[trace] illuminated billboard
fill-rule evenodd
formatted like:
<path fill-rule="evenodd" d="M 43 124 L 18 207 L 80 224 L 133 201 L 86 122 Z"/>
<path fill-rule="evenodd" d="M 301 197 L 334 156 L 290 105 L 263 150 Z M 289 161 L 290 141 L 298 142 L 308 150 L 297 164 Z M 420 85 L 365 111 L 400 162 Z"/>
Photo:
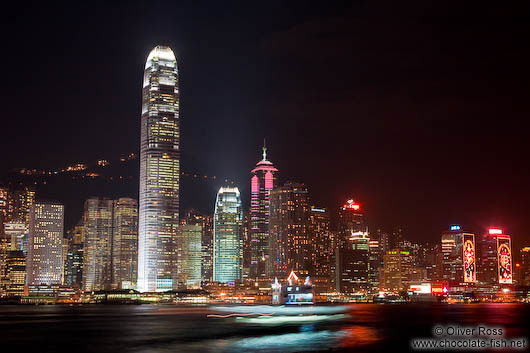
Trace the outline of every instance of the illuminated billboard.
<path fill-rule="evenodd" d="M 498 269 L 498 276 L 500 284 L 512 284 L 513 276 L 512 262 L 511 245 L 511 240 L 509 236 L 497 236 L 497 247 Z"/>
<path fill-rule="evenodd" d="M 442 295 L 446 294 L 448 290 L 445 284 L 440 282 L 431 282 L 431 293 L 434 295 Z"/>
<path fill-rule="evenodd" d="M 359 211 L 361 207 L 360 204 L 357 203 L 352 199 L 348 200 L 347 200 L 346 204 L 343 205 L 342 209 L 344 210 L 349 209 L 347 210 Z"/>
<path fill-rule="evenodd" d="M 475 240 L 473 234 L 469 234 L 463 233 L 463 256 L 464 278 L 464 282 L 468 283 L 472 283 L 476 282 L 476 261 Z"/>

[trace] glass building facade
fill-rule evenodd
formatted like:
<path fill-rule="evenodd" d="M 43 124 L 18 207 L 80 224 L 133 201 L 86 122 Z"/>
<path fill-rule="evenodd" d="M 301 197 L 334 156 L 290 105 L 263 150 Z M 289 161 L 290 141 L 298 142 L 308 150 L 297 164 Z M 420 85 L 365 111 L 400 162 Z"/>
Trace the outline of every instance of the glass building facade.
<path fill-rule="evenodd" d="M 194 225 L 184 224 L 179 227 L 179 232 L 177 244 L 178 250 L 178 264 L 179 274 L 178 279 L 179 285 L 188 288 L 199 288 L 201 281 L 201 273 L 202 269 L 201 265 L 202 255 L 202 237 L 203 229 L 201 225 Z"/>
<path fill-rule="evenodd" d="M 176 288 L 177 260 L 175 249 L 179 219 L 180 138 L 179 97 L 177 62 L 174 54 L 168 46 L 157 46 L 149 53 L 145 66 L 143 86 L 141 125 L 140 174 L 139 209 L 138 274 L 138 291 L 163 291 Z"/>
<path fill-rule="evenodd" d="M 5 292 L 8 297 L 13 296 L 22 296 L 24 292 L 24 288 L 26 281 L 26 259 L 25 255 L 23 251 L 9 251 L 7 255 L 6 264 L 6 290 Z"/>
<path fill-rule="evenodd" d="M 112 245 L 112 288 L 125 289 L 129 289 L 136 285 L 137 280 L 138 240 L 138 215 L 137 200 L 130 198 L 120 198 L 114 202 L 114 215 Z"/>
<path fill-rule="evenodd" d="M 27 259 L 27 285 L 46 285 L 61 284 L 63 276 L 62 242 L 63 238 L 64 216 L 64 205 L 57 203 L 37 202 L 31 207 L 29 220 L 30 230 L 29 235 Z"/>
<path fill-rule="evenodd" d="M 69 246 L 65 268 L 65 284 L 69 286 L 73 285 L 81 287 L 82 283 L 83 264 L 84 256 L 84 228 L 82 222 L 76 226 L 69 232 L 71 233 L 70 237 Z"/>
<path fill-rule="evenodd" d="M 267 263 L 267 276 L 271 278 L 273 277 L 286 278 L 291 271 L 303 273 L 312 270 L 312 248 L 313 242 L 312 235 L 309 230 L 310 212 L 310 207 L 308 191 L 305 185 L 291 182 L 286 182 L 283 186 L 276 188 L 270 192 L 269 260 Z"/>
<path fill-rule="evenodd" d="M 348 200 L 339 210 L 338 239 L 336 254 L 336 289 L 342 293 L 353 293 L 361 291 L 366 291 L 369 287 L 368 279 L 369 271 L 369 259 L 370 243 L 368 228 L 360 205 L 352 200 Z"/>
<path fill-rule="evenodd" d="M 218 192 L 215 206 L 214 221 L 213 272 L 214 282 L 231 282 L 241 279 L 242 271 L 242 226 L 243 216 L 241 198 L 240 193 L 237 187 L 221 187 Z"/>
<path fill-rule="evenodd" d="M 109 289 L 111 281 L 111 268 L 113 221 L 113 200 L 95 198 L 91 198 L 85 201 L 83 220 L 84 230 L 84 238 L 85 242 L 84 251 L 83 278 L 83 290 L 87 291 Z"/>
<path fill-rule="evenodd" d="M 213 275 L 213 216 L 209 215 L 209 216 L 204 215 L 195 210 L 191 209 L 186 213 L 185 224 L 190 225 L 195 225 L 200 226 L 202 231 L 201 240 L 202 255 L 201 264 L 201 280 L 207 282 L 212 281 Z"/>

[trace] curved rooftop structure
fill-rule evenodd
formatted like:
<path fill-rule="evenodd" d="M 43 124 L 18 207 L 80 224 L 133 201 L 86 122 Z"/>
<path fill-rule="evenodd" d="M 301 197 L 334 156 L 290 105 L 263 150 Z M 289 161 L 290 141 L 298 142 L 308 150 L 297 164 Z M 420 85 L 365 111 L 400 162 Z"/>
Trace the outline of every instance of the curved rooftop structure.
<path fill-rule="evenodd" d="M 176 58 L 173 52 L 169 46 L 163 46 L 159 45 L 152 49 L 148 56 L 146 61 L 145 68 L 148 68 L 151 64 L 154 59 L 159 60 L 172 61 L 176 63 Z"/>

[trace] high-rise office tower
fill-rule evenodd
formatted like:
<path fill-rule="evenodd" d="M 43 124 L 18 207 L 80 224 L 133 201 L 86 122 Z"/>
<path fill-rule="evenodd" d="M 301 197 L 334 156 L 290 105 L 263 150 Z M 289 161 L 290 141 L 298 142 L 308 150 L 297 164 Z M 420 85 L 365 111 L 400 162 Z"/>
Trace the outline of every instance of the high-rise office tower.
<path fill-rule="evenodd" d="M 443 257 L 440 243 L 434 244 L 425 246 L 424 264 L 426 271 L 426 279 L 430 281 L 440 281 L 442 278 L 442 267 Z"/>
<path fill-rule="evenodd" d="M 11 247 L 10 250 L 13 251 L 24 251 L 25 254 L 27 250 L 28 226 L 22 221 L 11 221 L 4 224 L 4 233 L 6 238 L 10 240 Z"/>
<path fill-rule="evenodd" d="M 5 277 L 6 271 L 6 266 L 7 252 L 12 250 L 13 246 L 27 246 L 27 235 L 29 232 L 29 222 L 31 206 L 35 203 L 35 191 L 33 187 L 25 186 L 15 190 L 5 187 L 0 187 L 0 275 Z M 12 238 L 14 232 L 18 232 L 19 229 L 18 224 L 23 224 L 24 228 L 23 235 L 17 234 L 17 238 Z M 20 243 L 12 242 L 14 241 L 20 241 Z M 10 234 L 5 233 L 6 229 Z"/>
<path fill-rule="evenodd" d="M 130 198 L 120 198 L 114 202 L 113 226 L 112 241 L 112 288 L 127 289 L 135 287 L 137 282 L 138 240 L 138 215 L 137 200 Z"/>
<path fill-rule="evenodd" d="M 201 272 L 201 280 L 207 282 L 212 281 L 213 277 L 213 217 L 204 215 L 195 210 L 191 209 L 186 213 L 185 224 L 199 226 L 201 227 L 201 244 L 202 249 Z"/>
<path fill-rule="evenodd" d="M 382 252 L 384 255 L 387 251 L 391 250 L 390 239 L 389 234 L 381 229 L 377 229 L 375 233 L 375 236 L 372 232 L 371 237 L 372 237 L 379 242 L 379 245 Z"/>
<path fill-rule="evenodd" d="M 271 190 L 276 186 L 278 169 L 274 167 L 273 163 L 267 160 L 266 149 L 264 145 L 263 150 L 262 160 L 257 163 L 255 168 L 251 171 L 252 175 L 251 180 L 250 230 L 250 260 L 249 277 L 255 279 L 266 278 L 266 265 L 269 254 L 269 209 L 270 207 L 269 198 Z"/>
<path fill-rule="evenodd" d="M 243 279 L 248 279 L 250 274 L 250 261 L 251 255 L 250 220 L 250 214 L 248 211 L 244 213 L 243 224 L 243 254 L 242 275 Z"/>
<path fill-rule="evenodd" d="M 215 205 L 214 220 L 214 237 L 213 260 L 213 280 L 217 282 L 232 282 L 241 279 L 242 265 L 242 226 L 243 216 L 241 198 L 240 193 L 237 187 L 221 187 L 218 192 Z"/>
<path fill-rule="evenodd" d="M 412 264 L 412 258 L 409 251 L 400 249 L 396 249 L 387 252 L 384 256 L 384 263 L 382 281 L 380 285 L 382 290 L 397 292 L 407 290 L 410 283 L 410 276 L 413 265 Z"/>
<path fill-rule="evenodd" d="M 338 246 L 336 258 L 336 286 L 337 290 L 343 293 L 352 293 L 369 289 L 368 281 L 369 263 L 369 234 L 365 219 L 360 205 L 352 200 L 348 200 L 339 210 L 338 241 Z"/>
<path fill-rule="evenodd" d="M 513 280 L 513 274 L 511 246 L 511 236 L 504 234 L 503 229 L 495 228 L 489 228 L 486 234 L 482 236 L 480 244 L 480 259 L 478 276 L 478 281 L 482 284 L 489 285 L 512 284 Z"/>
<path fill-rule="evenodd" d="M 26 186 L 20 189 L 13 190 L 9 193 L 8 206 L 8 220 L 12 221 L 12 220 L 25 222 L 26 226 L 29 224 L 30 212 L 31 207 L 35 201 L 35 189 L 28 186 Z"/>
<path fill-rule="evenodd" d="M 453 225 L 449 230 L 442 233 L 441 239 L 442 261 L 442 279 L 455 284 L 465 282 L 471 283 L 476 281 L 476 267 L 475 244 L 474 234 L 461 231 L 461 226 Z"/>
<path fill-rule="evenodd" d="M 277 277 L 286 278 L 292 270 L 298 273 L 307 273 L 312 267 L 312 240 L 309 232 L 310 210 L 311 210 L 307 188 L 303 184 L 288 182 L 281 186 L 273 189 L 270 193 L 269 254 L 266 273 L 268 278 Z"/>
<path fill-rule="evenodd" d="M 72 238 L 73 229 L 71 229 L 66 231 L 66 235 L 63 239 L 63 247 L 66 245 L 66 252 L 64 248 L 63 249 L 63 284 L 68 286 L 72 285 L 73 257 L 73 236 Z"/>
<path fill-rule="evenodd" d="M 7 221 L 8 209 L 8 202 L 9 202 L 8 198 L 8 194 L 9 188 L 0 186 L 0 228 L 3 224 L 3 223 Z M 0 230 L 0 234 L 1 236 L 1 232 Z"/>
<path fill-rule="evenodd" d="M 519 284 L 525 286 L 530 286 L 530 247 L 523 247 L 520 251 L 521 258 L 521 262 L 519 272 L 520 272 L 519 279 L 520 279 Z"/>
<path fill-rule="evenodd" d="M 62 278 L 61 282 L 62 284 L 66 284 L 66 282 L 68 274 L 68 265 L 69 265 L 68 261 L 71 256 L 72 255 L 68 252 L 71 248 L 71 244 L 72 240 L 71 240 L 69 232 L 66 232 L 66 233 L 62 240 L 62 255 L 63 263 L 62 267 L 63 269 L 62 274 Z"/>
<path fill-rule="evenodd" d="M 178 284 L 187 288 L 196 288 L 200 287 L 201 281 L 201 275 L 202 269 L 201 265 L 202 259 L 202 236 L 203 230 L 200 224 L 193 225 L 189 224 L 183 224 L 179 226 L 177 241 L 177 248 L 178 258 L 177 262 L 178 270 Z"/>
<path fill-rule="evenodd" d="M 403 245 L 404 240 L 405 242 L 404 235 L 404 231 L 402 227 L 400 226 L 395 226 L 392 230 L 392 232 L 389 243 L 390 243 L 390 248 L 392 249 L 397 248 L 401 248 Z"/>
<path fill-rule="evenodd" d="M 85 242 L 84 247 L 83 276 L 83 291 L 110 289 L 112 268 L 111 264 L 112 246 L 113 218 L 114 201 L 108 199 L 90 198 L 85 201 L 83 218 L 84 232 L 84 238 Z"/>
<path fill-rule="evenodd" d="M 311 253 L 312 263 L 311 274 L 314 276 L 325 277 L 329 278 L 331 275 L 332 264 L 334 249 L 334 243 L 333 234 L 330 229 L 330 218 L 329 213 L 326 208 L 312 206 L 309 213 L 309 238 L 312 249 Z"/>
<path fill-rule="evenodd" d="M 380 241 L 376 239 L 369 239 L 369 270 L 368 274 L 369 282 L 369 289 L 373 292 L 378 291 L 379 287 L 379 282 L 381 270 L 383 266 L 383 260 L 384 252 L 381 245 Z"/>
<path fill-rule="evenodd" d="M 68 254 L 65 270 L 65 284 L 69 286 L 74 285 L 81 288 L 82 282 L 82 275 L 84 256 L 84 231 L 83 222 L 79 222 L 71 231 Z"/>
<path fill-rule="evenodd" d="M 27 285 L 48 285 L 61 284 L 63 269 L 62 246 L 64 219 L 64 207 L 61 203 L 47 202 L 35 202 L 30 208 L 29 226 L 30 230 L 29 234 L 27 260 Z"/>
<path fill-rule="evenodd" d="M 10 251 L 7 253 L 6 266 L 6 285 L 5 292 L 8 297 L 17 296 L 22 296 L 24 292 L 24 288 L 26 281 L 26 259 L 25 255 L 23 251 Z"/>
<path fill-rule="evenodd" d="M 175 249 L 179 220 L 180 139 L 179 94 L 177 62 L 173 52 L 168 46 L 157 46 L 149 53 L 145 66 L 143 88 L 141 127 L 140 176 L 138 267 L 138 290 L 143 291 L 163 291 L 176 287 L 177 263 L 177 255 Z"/>

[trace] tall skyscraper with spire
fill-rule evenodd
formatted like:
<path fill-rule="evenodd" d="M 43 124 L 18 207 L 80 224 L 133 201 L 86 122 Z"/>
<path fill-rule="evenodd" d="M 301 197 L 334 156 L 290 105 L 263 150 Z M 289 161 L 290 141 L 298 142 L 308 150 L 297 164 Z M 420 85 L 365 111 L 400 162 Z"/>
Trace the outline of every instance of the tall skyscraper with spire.
<path fill-rule="evenodd" d="M 180 128 L 178 74 L 176 58 L 172 50 L 167 46 L 157 46 L 149 53 L 145 66 L 143 86 L 141 125 L 140 174 L 139 212 L 138 267 L 138 290 L 143 291 L 164 291 L 176 287 L 177 264 L 176 251 L 177 230 L 179 222 L 179 186 L 180 164 Z"/>
<path fill-rule="evenodd" d="M 267 274 L 267 265 L 269 254 L 269 220 L 270 192 L 277 184 L 277 177 L 278 169 L 276 169 L 271 161 L 267 160 L 267 149 L 264 140 L 264 145 L 262 151 L 262 160 L 257 163 L 255 168 L 251 171 L 252 175 L 251 180 L 250 230 L 250 262 L 249 277 L 255 279 L 266 278 Z"/>

